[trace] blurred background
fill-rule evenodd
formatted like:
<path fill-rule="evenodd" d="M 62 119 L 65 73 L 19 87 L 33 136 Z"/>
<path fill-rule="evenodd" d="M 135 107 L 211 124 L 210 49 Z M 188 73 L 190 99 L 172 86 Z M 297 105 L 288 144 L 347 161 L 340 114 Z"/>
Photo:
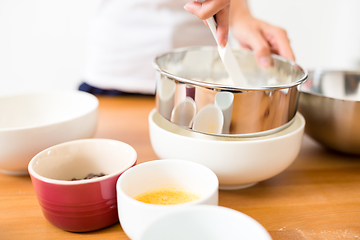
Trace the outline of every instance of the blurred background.
<path fill-rule="evenodd" d="M 91 20 L 101 0 L 30 0 L 0 0 L 0 96 L 30 90 L 57 89 L 76 89 L 81 81 L 86 61 L 87 37 Z M 309 70 L 319 69 L 360 70 L 360 16 L 358 12 L 360 8 L 360 1 L 356 0 L 248 0 L 253 16 L 286 29 L 290 38 L 297 62 L 303 67 Z"/>

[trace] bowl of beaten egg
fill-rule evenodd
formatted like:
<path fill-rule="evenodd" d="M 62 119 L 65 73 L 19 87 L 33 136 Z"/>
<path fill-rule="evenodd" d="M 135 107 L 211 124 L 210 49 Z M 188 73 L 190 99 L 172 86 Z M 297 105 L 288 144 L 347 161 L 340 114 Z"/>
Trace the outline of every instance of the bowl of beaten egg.
<path fill-rule="evenodd" d="M 258 182 L 268 179 L 278 174 L 286 169 L 296 158 L 300 150 L 304 131 L 305 121 L 301 114 L 297 113 L 294 121 L 286 128 L 276 133 L 264 136 L 254 137 L 223 137 L 204 134 L 185 129 L 172 123 L 165 119 L 154 108 L 149 115 L 149 130 L 152 147 L 159 158 L 172 158 L 195 162 L 204 165 L 213 171 L 219 179 L 220 189 L 239 189 L 252 186 Z"/>
<path fill-rule="evenodd" d="M 122 228 L 126 234 L 131 239 L 136 239 L 141 233 L 147 225 L 152 223 L 158 216 L 180 209 L 185 209 L 190 206 L 199 205 L 218 205 L 218 190 L 219 182 L 215 173 L 208 168 L 200 164 L 192 162 L 173 159 L 163 159 L 142 163 L 124 172 L 119 178 L 116 185 L 119 220 Z"/>

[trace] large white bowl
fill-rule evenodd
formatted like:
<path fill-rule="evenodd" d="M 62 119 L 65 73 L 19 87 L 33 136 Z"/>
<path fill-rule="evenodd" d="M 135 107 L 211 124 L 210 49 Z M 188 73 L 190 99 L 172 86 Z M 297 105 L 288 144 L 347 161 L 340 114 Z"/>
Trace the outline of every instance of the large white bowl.
<path fill-rule="evenodd" d="M 155 152 L 159 158 L 172 158 L 186 160 L 196 162 L 204 165 L 214 171 L 218 178 L 220 185 L 220 189 L 239 189 L 251 186 L 260 181 L 265 180 L 274 176 L 285 170 L 296 158 L 299 152 L 301 146 L 305 123 L 303 116 L 299 113 L 296 114 L 295 120 L 290 126 L 279 132 L 266 136 L 250 138 L 230 137 L 225 137 L 213 136 L 194 132 L 180 127 L 166 120 L 154 109 L 149 115 L 149 128 L 151 144 Z"/>
<path fill-rule="evenodd" d="M 0 172 L 12 175 L 21 175 L 28 174 L 27 166 L 30 160 L 39 152 L 51 146 L 67 141 L 92 137 L 96 129 L 97 119 L 98 101 L 96 97 L 88 93 L 77 91 L 47 91 L 43 92 L 34 92 L 2 97 L 0 99 Z"/>

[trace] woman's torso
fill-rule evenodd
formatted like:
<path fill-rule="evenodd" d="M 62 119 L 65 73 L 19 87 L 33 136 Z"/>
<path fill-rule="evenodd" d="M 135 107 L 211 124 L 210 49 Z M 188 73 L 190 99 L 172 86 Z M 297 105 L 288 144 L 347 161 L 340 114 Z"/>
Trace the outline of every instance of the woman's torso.
<path fill-rule="evenodd" d="M 94 19 L 90 36 L 89 59 L 85 79 L 90 84 L 101 88 L 116 89 L 124 91 L 147 93 L 153 93 L 155 88 L 155 71 L 152 66 L 152 62 L 157 55 L 167 52 L 175 48 L 199 45 L 216 45 L 215 41 L 212 36 L 210 31 L 201 20 L 186 11 L 183 7 L 189 0 L 104 0 L 101 5 Z"/>

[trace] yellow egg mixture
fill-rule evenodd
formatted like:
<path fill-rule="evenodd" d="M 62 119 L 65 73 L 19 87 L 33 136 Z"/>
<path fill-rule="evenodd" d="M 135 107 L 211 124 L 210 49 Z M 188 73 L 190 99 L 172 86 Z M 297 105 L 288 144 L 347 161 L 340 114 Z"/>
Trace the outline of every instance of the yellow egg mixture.
<path fill-rule="evenodd" d="M 189 202 L 196 200 L 200 198 L 200 196 L 189 191 L 181 188 L 159 188 L 161 189 L 156 189 L 144 192 L 134 197 L 134 199 L 145 203 L 163 205 L 171 205 L 184 203 Z"/>

